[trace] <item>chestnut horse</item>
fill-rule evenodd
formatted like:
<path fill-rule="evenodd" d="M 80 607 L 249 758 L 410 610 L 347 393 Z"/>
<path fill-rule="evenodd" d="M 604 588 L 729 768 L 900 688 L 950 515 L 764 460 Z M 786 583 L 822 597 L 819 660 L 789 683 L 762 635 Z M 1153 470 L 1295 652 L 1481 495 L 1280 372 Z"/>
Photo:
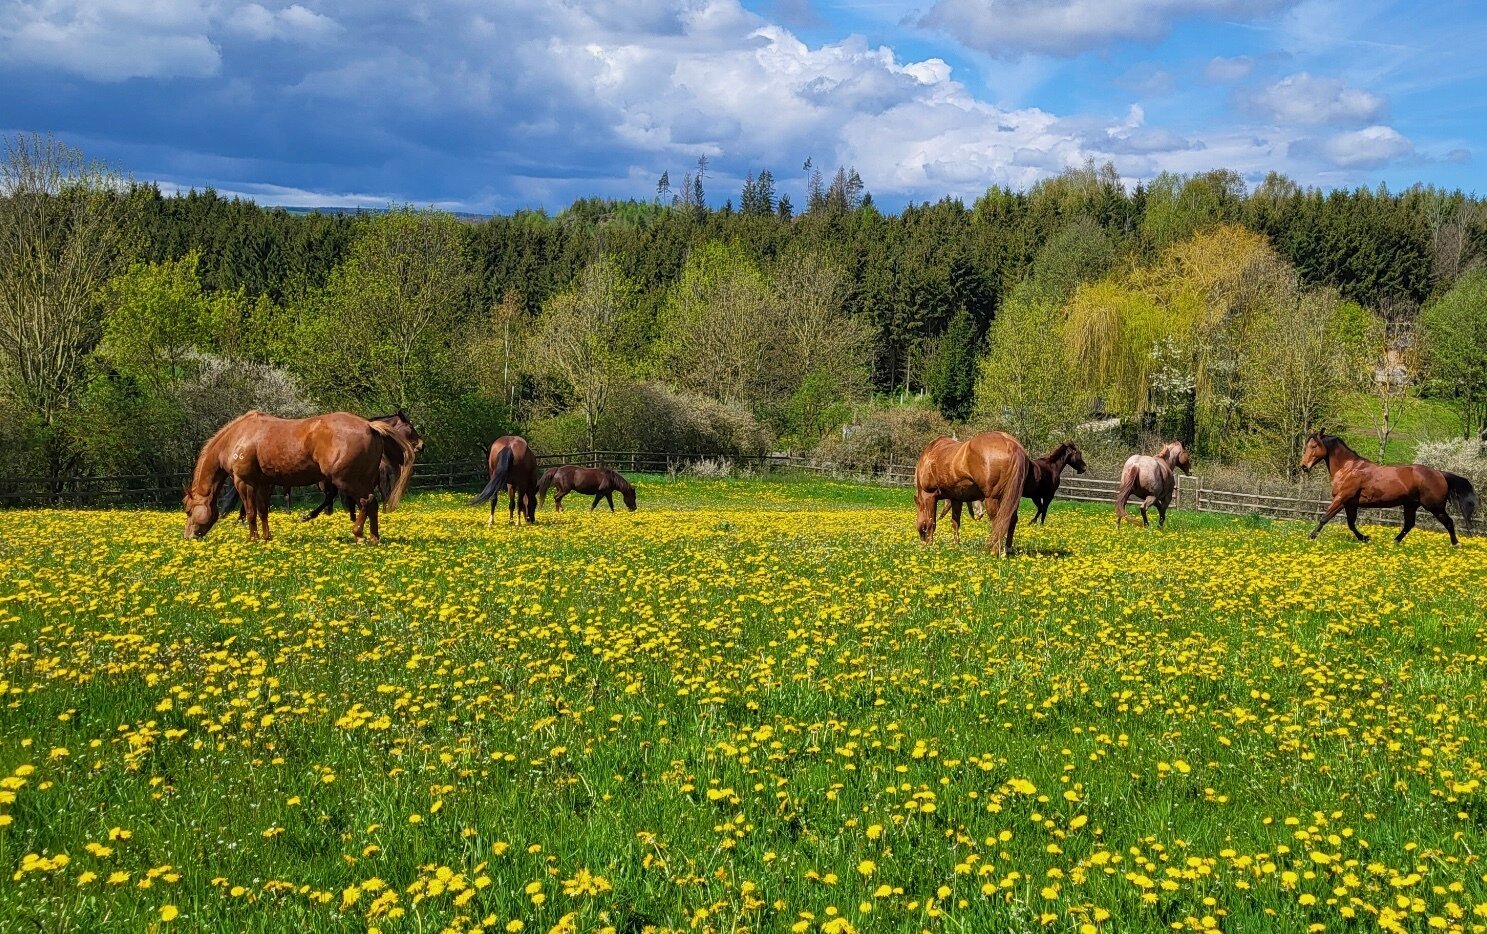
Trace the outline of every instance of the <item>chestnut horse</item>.
<path fill-rule="evenodd" d="M 959 541 L 961 507 L 968 501 L 983 500 L 987 515 L 991 518 L 988 544 L 1000 557 L 1010 553 L 1017 520 L 1017 512 L 1029 469 L 1029 459 L 1023 446 L 1012 436 L 1002 432 L 984 432 L 964 441 L 943 437 L 932 442 L 925 448 L 916 465 L 915 474 L 918 529 L 922 542 L 932 542 L 936 526 L 936 510 L 941 499 L 950 500 L 955 542 Z"/>
<path fill-rule="evenodd" d="M 504 489 L 508 492 L 510 521 L 515 521 L 519 509 L 528 524 L 535 524 L 537 467 L 536 459 L 527 442 L 519 436 L 502 436 L 492 444 L 488 458 L 490 480 L 484 489 L 471 501 L 472 506 L 491 500 L 491 509 L 488 525 L 493 525 L 499 493 Z"/>
<path fill-rule="evenodd" d="M 1340 438 L 1317 432 L 1308 437 L 1300 463 L 1301 468 L 1308 471 L 1319 461 L 1325 461 L 1330 476 L 1332 500 L 1310 536 L 1314 540 L 1323 527 L 1340 511 L 1344 510 L 1349 528 L 1359 541 L 1366 542 L 1370 539 L 1356 528 L 1358 508 L 1403 508 L 1403 526 L 1394 540 L 1399 543 L 1414 526 L 1418 509 L 1423 506 L 1447 529 L 1452 546 L 1459 545 L 1454 524 L 1445 508 L 1448 502 L 1454 506 L 1469 526 L 1472 521 L 1476 504 L 1476 494 L 1469 480 L 1456 474 L 1421 465 L 1385 466 L 1370 461 L 1350 449 Z"/>
<path fill-rule="evenodd" d="M 1030 460 L 1028 473 L 1022 493 L 1023 497 L 1032 500 L 1036 509 L 1033 521 L 1046 525 L 1047 510 L 1060 485 L 1062 473 L 1066 467 L 1073 467 L 1079 475 L 1085 472 L 1086 464 L 1079 449 L 1073 443 L 1063 442 L 1043 457 Z M 971 519 L 977 519 L 975 503 L 971 502 L 967 506 Z M 941 509 L 939 518 L 943 519 L 953 506 L 948 502 Z"/>
<path fill-rule="evenodd" d="M 636 508 L 636 494 L 632 485 L 616 471 L 606 468 L 589 468 L 572 465 L 566 465 L 545 471 L 537 484 L 537 493 L 545 504 L 548 490 L 555 487 L 554 504 L 555 511 L 562 512 L 562 500 L 568 493 L 573 492 L 595 496 L 591 506 L 591 513 L 602 500 L 606 500 L 612 512 L 614 511 L 613 495 L 616 491 L 620 492 L 627 509 L 633 512 Z"/>
<path fill-rule="evenodd" d="M 355 523 L 357 515 L 356 502 L 349 494 L 339 493 L 335 486 L 328 481 L 322 481 L 316 486 L 323 494 L 322 502 L 299 520 L 306 522 L 333 511 L 338 495 L 346 509 L 351 522 Z M 387 424 L 394 428 L 411 444 L 416 455 L 423 452 L 425 444 L 404 410 L 399 409 L 394 415 L 370 417 L 367 421 Z M 242 505 L 234 487 L 228 486 L 219 511 L 229 511 L 235 504 L 239 505 L 239 522 L 246 522 L 246 505 Z M 398 470 L 385 456 L 380 466 L 379 486 L 388 486 Z M 284 487 L 287 506 L 290 487 Z"/>
<path fill-rule="evenodd" d="M 218 520 L 218 492 L 229 478 L 247 510 L 250 540 L 259 539 L 258 524 L 262 522 L 264 540 L 270 540 L 268 502 L 274 487 L 328 483 L 353 498 L 360 510 L 352 534 L 360 542 L 364 524 L 370 519 L 370 541 L 379 542 L 378 501 L 380 466 L 385 459 L 396 468 L 381 494 L 389 512 L 395 509 L 408 485 L 416 456 L 412 445 L 393 427 L 341 411 L 303 419 L 281 419 L 255 410 L 238 417 L 218 431 L 203 447 L 182 501 L 188 517 L 183 535 L 189 539 L 201 539 Z"/>
<path fill-rule="evenodd" d="M 1191 461 L 1189 453 L 1182 441 L 1172 441 L 1165 444 L 1156 456 L 1134 454 L 1125 462 L 1115 503 L 1118 528 L 1127 517 L 1126 503 L 1134 495 L 1144 497 L 1140 505 L 1143 527 L 1150 526 L 1146 510 L 1155 503 L 1159 513 L 1159 528 L 1164 528 L 1166 512 L 1176 486 L 1175 469 L 1181 469 L 1184 474 L 1191 475 Z"/>

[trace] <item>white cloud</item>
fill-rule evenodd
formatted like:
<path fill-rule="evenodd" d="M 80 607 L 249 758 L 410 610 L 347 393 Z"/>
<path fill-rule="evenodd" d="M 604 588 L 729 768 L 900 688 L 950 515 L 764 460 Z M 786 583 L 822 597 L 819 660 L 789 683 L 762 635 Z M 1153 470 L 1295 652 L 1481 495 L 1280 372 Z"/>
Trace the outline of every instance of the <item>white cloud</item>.
<path fill-rule="evenodd" d="M 918 24 L 947 33 L 968 47 L 1011 58 L 1026 52 L 1065 56 L 1097 49 L 1122 40 L 1151 41 L 1163 37 L 1177 20 L 1198 16 L 1254 19 L 1288 6 L 1296 0 L 937 0 Z"/>
<path fill-rule="evenodd" d="M 1247 77 L 1254 69 L 1256 65 L 1255 59 L 1250 56 L 1237 56 L 1233 57 L 1215 57 L 1205 66 L 1204 73 L 1206 80 L 1216 83 L 1231 83 Z"/>
<path fill-rule="evenodd" d="M 1370 124 L 1383 115 L 1387 105 L 1384 98 L 1365 90 L 1348 86 L 1343 81 L 1334 78 L 1314 77 L 1304 71 L 1286 77 L 1256 92 L 1245 102 L 1266 118 L 1282 124 L 1305 125 Z"/>
<path fill-rule="evenodd" d="M 0 62 L 22 65 L 54 67 L 98 81 L 117 81 L 134 78 L 200 77 L 215 74 L 221 65 L 220 52 L 209 36 L 209 17 L 198 0 L 43 0 L 0 5 Z"/>
<path fill-rule="evenodd" d="M 336 21 L 296 3 L 278 10 L 271 10 L 257 3 L 250 3 L 233 9 L 224 19 L 224 26 L 231 31 L 249 38 L 261 41 L 274 39 L 312 43 L 328 40 L 343 31 Z"/>
<path fill-rule="evenodd" d="M 1301 140 L 1291 148 L 1303 155 L 1320 155 L 1335 166 L 1345 169 L 1365 169 L 1376 168 L 1414 154 L 1414 147 L 1411 141 L 1389 126 L 1375 125 L 1358 130 L 1339 133 L 1321 141 Z"/>

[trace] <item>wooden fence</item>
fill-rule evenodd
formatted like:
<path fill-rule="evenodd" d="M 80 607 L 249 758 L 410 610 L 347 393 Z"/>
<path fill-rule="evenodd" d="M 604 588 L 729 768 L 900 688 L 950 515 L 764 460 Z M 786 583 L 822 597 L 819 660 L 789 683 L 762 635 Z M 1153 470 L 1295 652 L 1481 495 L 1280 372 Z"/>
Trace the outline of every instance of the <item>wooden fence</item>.
<path fill-rule="evenodd" d="M 540 469 L 567 463 L 610 467 L 627 473 L 673 474 L 709 464 L 762 472 L 790 470 L 890 486 L 913 486 L 913 465 L 881 465 L 866 469 L 851 469 L 797 455 L 772 454 L 753 456 L 643 452 L 593 451 L 544 455 L 537 458 Z M 133 476 L 58 478 L 0 478 L 0 507 L 96 507 L 177 505 L 189 472 Z M 1329 499 L 1322 493 L 1299 490 L 1292 496 L 1207 488 L 1200 477 L 1179 476 L 1174 509 L 1316 521 L 1324 511 Z M 478 458 L 465 461 L 418 464 L 409 488 L 416 490 L 478 490 L 488 479 L 487 469 Z M 1063 500 L 1112 503 L 1119 485 L 1116 480 L 1065 473 L 1058 495 Z M 1371 524 L 1398 525 L 1403 521 L 1399 511 L 1385 510 L 1364 513 Z M 1423 513 L 1417 519 L 1422 527 L 1440 528 L 1434 519 Z"/>

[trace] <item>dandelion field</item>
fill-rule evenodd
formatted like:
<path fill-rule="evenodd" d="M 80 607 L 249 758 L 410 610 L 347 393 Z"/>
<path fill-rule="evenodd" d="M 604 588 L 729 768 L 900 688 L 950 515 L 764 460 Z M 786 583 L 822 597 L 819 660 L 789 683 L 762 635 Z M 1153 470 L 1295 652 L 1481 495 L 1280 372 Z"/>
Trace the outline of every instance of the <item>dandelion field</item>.
<path fill-rule="evenodd" d="M 242 528 L 225 521 L 203 542 L 183 542 L 177 512 L 0 512 L 0 691 L 0 930 L 457 931 L 1148 931 L 1487 930 L 1484 598 L 1487 542 L 1417 530 L 1399 547 L 1383 529 L 1359 546 L 1338 522 L 1311 543 L 1305 525 L 1174 512 L 1165 531 L 1115 528 L 1110 508 L 1054 502 L 1047 527 L 1019 527 L 1017 556 L 999 562 L 982 549 L 986 525 L 969 522 L 964 545 L 919 546 L 910 493 L 816 481 L 641 481 L 639 513 L 539 512 L 536 528 L 484 527 L 486 512 L 453 495 L 416 496 L 385 520 L 383 547 L 351 545 L 343 514 L 301 526 L 276 508 L 275 542 L 249 545 Z"/>

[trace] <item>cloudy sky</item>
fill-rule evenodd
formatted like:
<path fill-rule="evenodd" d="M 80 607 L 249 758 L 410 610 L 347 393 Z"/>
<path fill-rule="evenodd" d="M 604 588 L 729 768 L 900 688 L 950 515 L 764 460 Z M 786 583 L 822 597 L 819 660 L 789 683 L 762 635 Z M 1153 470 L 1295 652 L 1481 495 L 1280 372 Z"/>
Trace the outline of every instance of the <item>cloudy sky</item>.
<path fill-rule="evenodd" d="M 798 202 L 803 160 L 855 166 L 881 205 L 978 194 L 994 183 L 1023 186 L 1087 159 L 1111 160 L 1126 179 L 1228 166 L 1256 181 L 1271 169 L 1325 187 L 1424 182 L 1473 190 L 1487 161 L 1487 6 L 1476 0 L 688 0 L 261 0 L 0 0 L 0 131 L 45 131 L 166 188 L 213 187 L 273 204 L 381 206 L 398 201 L 479 212 L 562 206 L 583 195 L 650 197 L 663 169 L 677 180 L 705 154 L 710 202 L 735 197 L 743 175 L 768 166 Z"/>

